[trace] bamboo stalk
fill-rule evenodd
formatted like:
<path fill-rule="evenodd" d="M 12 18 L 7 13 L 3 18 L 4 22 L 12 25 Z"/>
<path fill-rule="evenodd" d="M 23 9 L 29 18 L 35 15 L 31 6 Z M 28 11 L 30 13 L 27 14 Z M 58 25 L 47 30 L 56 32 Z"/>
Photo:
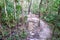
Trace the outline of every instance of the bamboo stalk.
<path fill-rule="evenodd" d="M 5 10 L 6 17 L 8 17 L 7 11 L 6 8 L 6 0 L 4 0 L 4 4 Z"/>
<path fill-rule="evenodd" d="M 13 0 L 14 4 L 14 13 L 15 17 L 14 15 L 15 18 L 13 19 L 17 20 L 15 22 L 16 26 L 17 24 L 16 28 L 17 36 L 18 34 L 18 23 L 17 19 L 18 21 L 16 14 L 17 14 L 16 9 L 16 4 L 17 4 L 16 0 Z"/>
<path fill-rule="evenodd" d="M 4 0 L 4 6 L 5 10 L 6 18 L 8 18 L 7 8 L 6 5 L 7 7 L 6 0 Z M 7 25 L 9 25 L 9 20 L 7 20 Z M 2 31 L 3 37 L 4 40 L 4 33 Z M 9 29 L 10 31 L 10 35 L 11 33 L 11 29 Z M 11 38 L 11 35 L 10 36 Z"/>
<path fill-rule="evenodd" d="M 16 2 L 15 0 L 13 1 L 14 3 L 14 14 L 15 16 L 14 16 L 16 20 Z"/>

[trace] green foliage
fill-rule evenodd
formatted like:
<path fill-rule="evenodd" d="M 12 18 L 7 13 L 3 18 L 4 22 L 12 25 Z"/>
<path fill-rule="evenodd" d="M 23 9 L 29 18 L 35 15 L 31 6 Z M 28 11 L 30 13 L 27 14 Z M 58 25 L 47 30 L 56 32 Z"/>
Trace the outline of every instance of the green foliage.
<path fill-rule="evenodd" d="M 55 40 L 60 40 L 60 36 L 57 35 L 60 35 L 60 31 L 59 33 L 60 29 L 59 30 L 60 26 L 60 15 L 58 15 L 58 9 L 60 5 L 58 4 L 60 4 L 60 0 L 48 0 L 48 4 L 46 5 L 47 1 L 45 0 L 43 0 L 42 3 L 42 5 L 40 7 L 40 11 L 43 15 L 42 18 L 44 19 L 49 23 L 53 24 L 55 26 L 53 27 L 57 27 L 56 28 L 54 32 L 54 35 L 52 39 Z M 2 25 L 2 27 L 4 31 L 3 30 L 3 35 L 6 36 L 9 34 L 9 31 L 5 29 L 10 28 L 14 28 L 15 27 L 17 22 L 19 22 L 21 14 L 22 14 L 22 7 L 19 2 L 19 0 L 15 0 L 16 4 L 17 2 L 16 7 L 16 18 L 18 19 L 14 19 L 15 14 L 14 16 L 15 12 L 14 14 L 14 3 L 10 0 L 5 0 L 6 2 L 6 8 L 8 17 L 6 17 L 4 5 L 4 0 L 0 0 L 0 5 L 2 8 L 2 19 L 1 19 L 3 27 Z M 39 0 L 37 1 L 38 0 L 33 0 L 33 4 L 31 8 L 32 12 L 34 13 L 38 13 L 39 9 Z M 9 37 L 5 40 L 14 40 L 15 37 L 17 39 L 15 40 L 19 40 L 20 39 L 18 35 L 17 34 L 11 37 Z M 22 33 L 21 31 L 20 37 L 22 38 L 26 38 L 27 34 L 24 30 Z M 26 21 L 27 17 L 25 15 L 24 21 Z M 31 1 L 29 0 L 23 0 L 26 1 L 29 3 Z M 2 38 L 2 35 L 0 35 L 0 38 Z M 45 7 L 47 6 L 47 8 Z M 26 10 L 25 9 L 25 11 L 26 11 Z M 40 16 L 40 18 L 41 18 L 41 17 Z"/>
<path fill-rule="evenodd" d="M 9 37 L 5 40 L 15 40 L 13 39 L 17 40 L 21 40 L 18 35 L 14 35 L 14 36 Z"/>
<path fill-rule="evenodd" d="M 54 19 L 58 16 L 57 15 L 49 14 L 43 18 L 45 19 L 45 20 L 49 22 L 54 21 L 56 20 Z"/>
<path fill-rule="evenodd" d="M 10 27 L 14 27 L 15 26 L 15 22 L 16 22 L 18 21 L 13 18 L 15 18 L 14 15 L 15 17 L 14 13 L 15 15 L 14 10 L 14 6 L 13 2 L 9 1 L 11 0 L 6 0 L 6 9 L 8 17 L 6 17 L 5 10 L 4 6 L 3 8 L 2 6 L 2 20 L 3 24 L 6 24 Z M 19 19 L 17 18 L 21 18 L 19 17 L 21 13 L 22 8 L 19 4 L 17 5 L 16 6 L 16 11 L 17 9 L 16 14 L 17 12 L 16 18 Z M 14 19 L 14 23 L 13 21 Z M 2 2 L 3 2 L 3 1 L 2 0 Z"/>
<path fill-rule="evenodd" d="M 53 35 L 54 33 L 52 40 L 60 40 L 60 35 L 59 37 L 60 33 L 59 30 L 60 32 L 60 17 L 59 19 L 60 15 L 58 15 L 58 9 L 60 5 L 58 4 L 60 4 L 60 0 L 48 0 L 49 1 L 47 7 L 49 8 L 46 10 L 44 5 L 46 4 L 42 4 L 40 11 L 41 11 L 43 15 L 42 18 L 44 19 L 49 23 L 54 25 L 55 29 Z M 42 2 L 46 2 L 46 0 L 44 1 Z M 53 27 L 52 26 L 52 28 L 53 28 Z"/>
<path fill-rule="evenodd" d="M 27 34 L 24 30 L 23 30 L 20 35 L 22 39 L 23 37 L 23 39 L 26 38 Z"/>
<path fill-rule="evenodd" d="M 8 36 L 9 32 L 10 31 L 5 31 L 7 30 L 3 31 L 3 35 L 6 36 Z"/>

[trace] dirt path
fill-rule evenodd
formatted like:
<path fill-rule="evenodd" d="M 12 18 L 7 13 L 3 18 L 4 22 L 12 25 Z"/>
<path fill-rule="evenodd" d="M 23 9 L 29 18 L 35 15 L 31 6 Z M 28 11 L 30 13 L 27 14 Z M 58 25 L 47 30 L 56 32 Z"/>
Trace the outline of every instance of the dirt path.
<path fill-rule="evenodd" d="M 52 33 L 51 29 L 50 29 L 48 24 L 42 20 L 40 19 L 39 21 L 39 19 L 36 15 L 32 14 L 31 13 L 28 17 L 28 19 L 27 19 L 29 23 L 28 26 L 29 33 L 27 39 L 28 40 L 50 40 L 51 38 Z M 40 21 L 40 26 L 38 26 L 38 25 Z"/>

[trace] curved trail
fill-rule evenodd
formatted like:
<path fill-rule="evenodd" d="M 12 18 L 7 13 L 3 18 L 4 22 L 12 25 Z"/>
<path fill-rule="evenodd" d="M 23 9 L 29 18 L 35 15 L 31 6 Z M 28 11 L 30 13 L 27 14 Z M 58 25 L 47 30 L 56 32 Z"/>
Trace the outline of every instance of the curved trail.
<path fill-rule="evenodd" d="M 48 24 L 41 19 L 39 20 L 39 19 L 36 15 L 32 14 L 31 13 L 28 17 L 28 19 L 27 19 L 29 23 L 28 26 L 28 31 L 29 29 L 28 33 L 29 31 L 28 35 L 27 40 L 51 40 L 52 31 L 51 30 Z M 40 21 L 40 26 L 38 26 L 39 21 Z"/>

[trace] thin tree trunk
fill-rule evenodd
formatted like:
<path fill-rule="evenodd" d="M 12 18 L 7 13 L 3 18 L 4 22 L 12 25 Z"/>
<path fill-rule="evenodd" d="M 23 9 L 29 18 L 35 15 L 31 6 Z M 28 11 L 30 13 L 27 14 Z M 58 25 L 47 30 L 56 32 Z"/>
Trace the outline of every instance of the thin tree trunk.
<path fill-rule="evenodd" d="M 22 12 L 22 18 L 21 16 L 22 24 L 22 30 L 25 29 L 25 23 L 24 20 L 25 22 L 24 17 L 24 8 L 23 10 L 24 6 L 24 3 L 23 5 L 24 1 L 25 0 L 21 0 Z"/>
<path fill-rule="evenodd" d="M 18 21 L 16 14 L 17 14 L 16 9 L 17 2 L 18 1 L 14 0 L 14 12 L 15 16 L 14 17 L 16 18 L 13 18 L 17 21 L 14 23 L 17 24 L 16 28 L 17 36 L 18 34 L 18 22 L 17 19 Z M 17 23 L 16 23 L 16 22 L 17 22 Z"/>
<path fill-rule="evenodd" d="M 39 22 L 38 26 L 40 26 L 40 15 L 41 17 L 40 13 L 41 15 L 40 8 L 42 4 L 42 0 L 41 0 L 39 4 L 39 12 L 38 10 L 39 14 Z"/>
<path fill-rule="evenodd" d="M 7 0 L 4 0 L 5 15 L 6 14 L 6 18 L 8 18 L 7 7 L 6 6 L 8 5 L 6 3 Z M 6 23 L 7 23 L 7 25 L 11 26 L 9 24 L 9 20 L 8 19 Z M 6 40 L 4 39 L 4 33 L 2 32 L 3 35 L 3 39 Z M 10 34 L 11 34 L 11 29 L 9 29 L 10 30 Z M 11 35 L 10 35 L 11 38 Z M 3 31 L 3 30 L 2 30 Z"/>
<path fill-rule="evenodd" d="M 0 35 L 2 35 L 2 26 L 1 17 L 2 19 L 1 15 L 2 7 L 0 5 Z M 2 38 L 0 38 L 0 40 L 2 40 Z"/>
<path fill-rule="evenodd" d="M 15 17 L 14 15 L 15 18 L 13 19 L 16 19 L 16 1 L 14 0 L 14 13 Z"/>
<path fill-rule="evenodd" d="M 31 0 L 29 4 L 28 11 L 28 15 L 31 11 L 32 0 Z"/>
<path fill-rule="evenodd" d="M 0 7 L 0 20 L 1 18 L 1 11 L 2 9 L 0 5 Z M 0 21 L 0 28 L 1 26 L 1 19 Z"/>
<path fill-rule="evenodd" d="M 4 4 L 5 10 L 6 17 L 8 17 L 7 11 L 6 8 L 6 0 L 4 0 Z"/>
<path fill-rule="evenodd" d="M 40 16 L 41 12 L 42 11 L 40 11 L 42 3 L 42 0 L 41 0 L 39 4 L 39 18 L 41 15 Z"/>
<path fill-rule="evenodd" d="M 48 0 L 46 0 L 46 6 L 45 15 L 49 14 L 48 13 Z"/>

